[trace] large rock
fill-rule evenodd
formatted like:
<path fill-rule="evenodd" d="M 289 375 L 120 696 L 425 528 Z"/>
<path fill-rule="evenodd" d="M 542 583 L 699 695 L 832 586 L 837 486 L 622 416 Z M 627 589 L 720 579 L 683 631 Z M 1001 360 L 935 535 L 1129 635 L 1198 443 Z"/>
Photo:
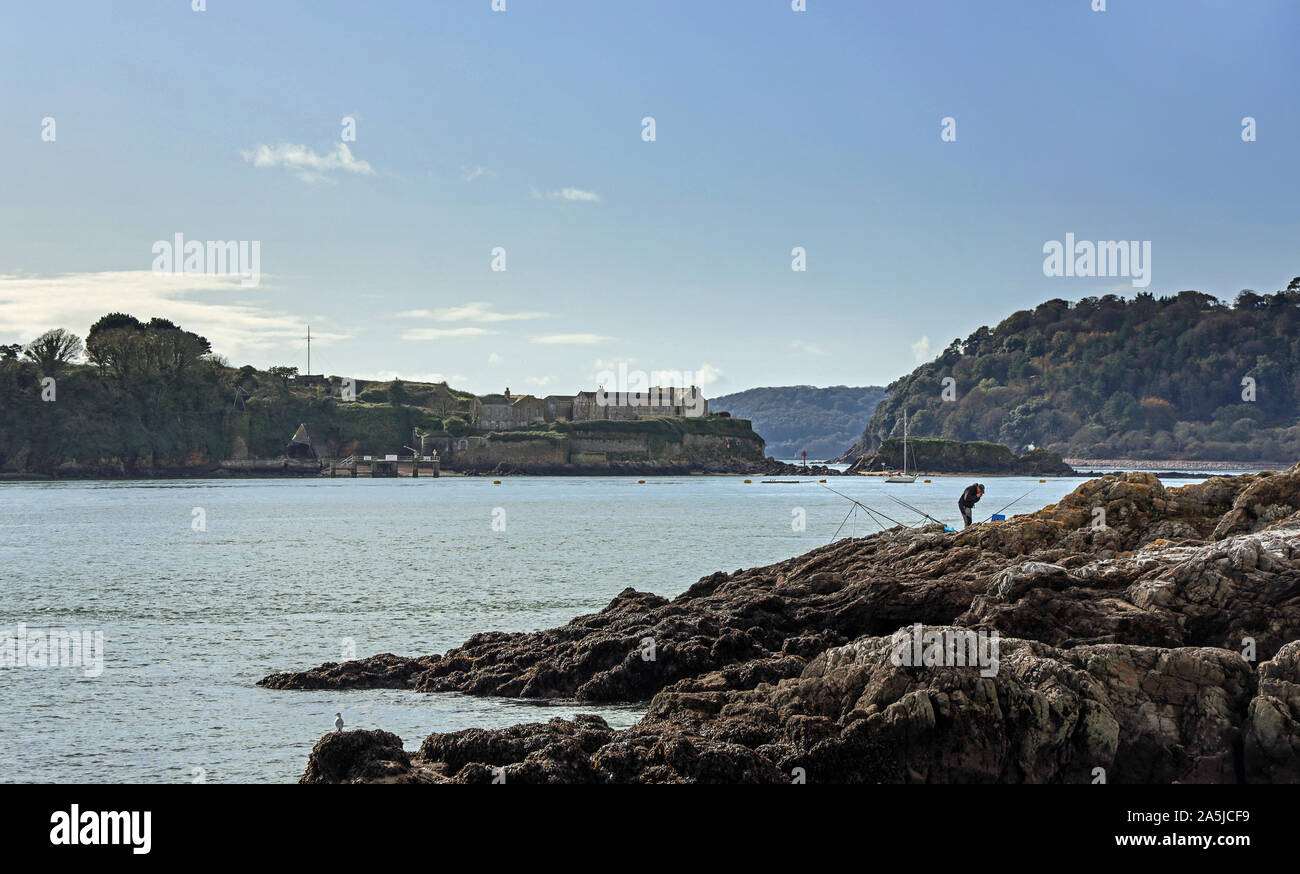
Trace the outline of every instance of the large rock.
<path fill-rule="evenodd" d="M 407 659 L 390 654 L 265 678 L 261 683 L 279 689 L 381 687 L 531 698 L 650 702 L 646 717 L 629 731 L 614 732 L 595 717 L 431 736 L 405 766 L 397 756 L 327 746 L 308 769 L 317 779 L 518 782 L 1056 781 L 1165 782 L 1297 781 L 1297 650 L 1300 628 L 1300 476 L 1300 465 L 1285 472 L 1216 479 L 1170 489 L 1148 472 L 1093 479 L 1039 512 L 946 534 L 938 526 L 891 530 L 830 545 L 774 565 L 707 576 L 672 600 L 626 588 L 605 609 L 541 633 L 481 633 L 446 654 Z M 959 667 L 897 667 L 884 657 L 893 631 L 918 625 L 1001 635 L 1001 669 L 989 678 Z"/>
<path fill-rule="evenodd" d="M 390 782 L 409 782 L 411 759 L 403 747 L 401 738 L 394 734 L 380 730 L 350 730 L 327 734 L 318 741 L 310 755 L 306 771 L 299 782 L 304 783 Z"/>
<path fill-rule="evenodd" d="M 751 689 L 686 690 L 684 683 L 656 695 L 645 718 L 634 728 L 617 733 L 596 716 L 430 736 L 406 765 L 380 768 L 380 781 L 418 781 L 436 772 L 452 782 L 561 783 L 716 782 L 773 783 L 797 781 L 834 783 L 979 782 L 1236 782 L 1244 723 L 1254 719 L 1249 736 L 1260 752 L 1256 775 L 1294 778 L 1286 744 L 1297 741 L 1292 708 L 1290 729 L 1281 727 L 1252 696 L 1252 669 L 1238 654 L 1210 648 L 1165 649 L 1116 645 L 1086 646 L 1063 651 L 1032 641 L 1000 638 L 990 676 L 979 665 L 923 667 L 894 664 L 892 638 L 873 636 L 822 652 L 797 676 Z M 371 770 L 372 750 L 359 746 L 360 764 L 316 761 L 332 749 L 323 742 L 314 752 L 308 775 L 334 772 L 350 780 Z M 966 629 L 928 626 L 925 633 L 962 633 Z M 1297 689 L 1293 682 L 1285 691 L 1294 709 Z"/>
<path fill-rule="evenodd" d="M 1272 660 L 1259 666 L 1258 696 L 1251 701 L 1245 725 L 1244 758 L 1246 777 L 1249 782 L 1278 783 L 1300 783 L 1300 642 L 1292 642 L 1282 648 Z"/>
<path fill-rule="evenodd" d="M 429 668 L 439 657 L 406 658 L 387 653 L 366 658 L 339 663 L 329 662 L 303 672 L 268 675 L 257 683 L 262 686 L 275 689 L 317 690 L 324 689 L 381 688 L 406 688 L 414 686 L 416 676 Z"/>

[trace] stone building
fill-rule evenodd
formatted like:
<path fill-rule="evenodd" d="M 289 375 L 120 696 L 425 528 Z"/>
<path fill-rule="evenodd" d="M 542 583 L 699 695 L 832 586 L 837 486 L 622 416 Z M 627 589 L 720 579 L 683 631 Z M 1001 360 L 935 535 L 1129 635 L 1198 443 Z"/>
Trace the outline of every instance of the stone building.
<path fill-rule="evenodd" d="M 551 395 L 543 399 L 530 395 L 511 395 L 508 387 L 504 394 L 493 394 L 479 398 L 477 420 L 479 428 L 486 430 L 501 430 L 559 421 L 631 420 L 654 417 L 695 417 L 707 415 L 708 403 L 698 388 L 693 386 L 688 389 L 675 387 L 654 387 L 640 393 L 625 393 L 598 391 L 582 391 L 573 396 Z"/>
<path fill-rule="evenodd" d="M 546 404 L 543 400 L 530 395 L 512 396 L 507 388 L 505 393 L 500 395 L 490 395 L 480 398 L 479 427 L 488 430 L 498 430 L 516 428 L 532 424 L 541 424 L 546 422 Z"/>
<path fill-rule="evenodd" d="M 574 396 L 571 411 L 571 421 L 582 421 L 602 418 L 599 414 L 596 392 L 590 391 L 580 391 Z"/>
<path fill-rule="evenodd" d="M 545 408 L 545 418 L 547 422 L 562 420 L 571 420 L 573 416 L 573 409 L 575 400 L 574 396 L 556 395 L 551 395 L 544 398 Z"/>
<path fill-rule="evenodd" d="M 653 417 L 698 417 L 707 415 L 708 404 L 699 388 L 661 387 L 656 386 L 641 392 L 579 392 L 574 400 L 572 421 L 597 420 L 629 420 Z"/>

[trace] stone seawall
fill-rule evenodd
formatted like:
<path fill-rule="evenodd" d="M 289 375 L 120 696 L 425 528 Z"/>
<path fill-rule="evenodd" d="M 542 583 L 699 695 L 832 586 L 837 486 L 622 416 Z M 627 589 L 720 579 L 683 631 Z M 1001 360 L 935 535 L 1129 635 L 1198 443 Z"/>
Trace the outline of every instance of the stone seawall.
<path fill-rule="evenodd" d="M 489 436 L 487 440 L 450 454 L 443 466 L 449 471 L 486 472 L 500 467 L 521 473 L 588 473 L 648 471 L 689 472 L 693 469 L 708 469 L 723 472 L 733 466 L 739 471 L 764 462 L 761 441 L 705 434 L 685 434 L 680 441 L 666 440 L 658 434 L 619 433 L 606 435 L 576 432 L 531 439 L 512 431 Z"/>

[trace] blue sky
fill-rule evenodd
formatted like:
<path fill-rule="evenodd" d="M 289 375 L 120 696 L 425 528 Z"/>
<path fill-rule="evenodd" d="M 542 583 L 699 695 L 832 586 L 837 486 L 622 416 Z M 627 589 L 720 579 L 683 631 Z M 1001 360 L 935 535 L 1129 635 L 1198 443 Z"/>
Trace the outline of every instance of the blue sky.
<path fill-rule="evenodd" d="M 303 365 L 306 324 L 313 332 L 313 371 L 364 377 L 444 378 L 468 390 L 571 394 L 621 362 L 634 369 L 694 371 L 710 396 L 760 385 L 886 383 L 976 328 L 1048 298 L 1135 292 L 1128 279 L 1044 277 L 1044 242 L 1076 238 L 1151 241 L 1151 292 L 1197 289 L 1229 298 L 1245 287 L 1272 292 L 1300 273 L 1298 5 L 1294 0 L 1109 0 L 1101 13 L 1087 0 L 861 2 L 807 0 L 807 12 L 792 12 L 789 0 L 612 2 L 510 0 L 496 13 L 488 0 L 377 3 L 208 1 L 202 13 L 186 1 L 7 3 L 0 23 L 0 342 L 23 342 L 56 325 L 81 333 L 105 311 L 165 316 L 204 334 L 234 363 Z M 262 283 L 246 289 L 233 277 L 151 275 L 155 240 L 258 240 Z M 956 142 L 940 140 L 942 117 L 956 119 Z M 793 247 L 807 249 L 807 271 L 791 271 Z M 340 144 L 343 117 L 356 119 L 356 139 Z M 1244 116 L 1256 118 L 1257 141 L 1242 142 Z M 491 270 L 493 247 L 506 249 L 506 271 Z M 656 141 L 642 141 L 644 116 L 655 118 Z M 44 119 L 54 118 L 55 140 L 43 139 Z"/>

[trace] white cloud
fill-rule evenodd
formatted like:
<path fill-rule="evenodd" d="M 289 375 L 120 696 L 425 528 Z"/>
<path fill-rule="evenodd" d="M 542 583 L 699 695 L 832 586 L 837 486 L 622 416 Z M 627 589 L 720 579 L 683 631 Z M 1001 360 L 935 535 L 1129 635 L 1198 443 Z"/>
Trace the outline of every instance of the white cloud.
<path fill-rule="evenodd" d="M 241 150 L 242 157 L 256 168 L 269 168 L 282 167 L 295 171 L 301 180 L 311 183 L 323 181 L 332 181 L 330 174 L 339 171 L 372 176 L 375 172 L 369 162 L 355 158 L 346 143 L 337 143 L 334 152 L 319 154 L 305 145 L 283 143 L 272 146 L 261 144 L 250 150 Z"/>
<path fill-rule="evenodd" d="M 52 327 L 64 327 L 83 337 L 98 318 L 110 312 L 124 312 L 140 318 L 163 317 L 210 339 L 215 352 L 238 364 L 245 363 L 251 355 L 268 362 L 270 352 L 282 358 L 285 350 L 302 348 L 307 329 L 306 319 L 278 311 L 249 298 L 249 289 L 241 288 L 239 276 L 170 274 L 141 270 L 60 274 L 51 276 L 0 275 L 0 338 L 7 342 L 27 341 Z M 325 347 L 349 335 L 322 329 L 314 319 L 312 331 L 313 346 Z M 266 290 L 266 274 L 260 292 Z"/>
<path fill-rule="evenodd" d="M 929 337 L 923 335 L 919 340 L 910 346 L 914 358 L 917 363 L 923 363 L 931 359 L 931 345 Z"/>
<path fill-rule="evenodd" d="M 409 329 L 401 332 L 400 336 L 402 340 L 419 341 L 450 338 L 458 338 L 498 334 L 500 332 L 483 328 L 467 327 L 441 329 L 429 328 Z"/>
<path fill-rule="evenodd" d="M 492 304 L 485 302 L 469 302 L 457 306 L 431 310 L 426 309 L 406 311 L 398 314 L 403 318 L 424 318 L 442 322 L 459 322 L 464 321 L 484 323 L 492 323 L 508 321 L 548 318 L 551 314 L 543 312 L 518 312 L 510 313 L 494 312 Z"/>
<path fill-rule="evenodd" d="M 567 334 L 554 334 L 538 336 L 531 339 L 533 343 L 553 345 L 592 345 L 610 341 L 615 338 L 591 333 L 569 333 Z"/>
<path fill-rule="evenodd" d="M 789 348 L 793 356 L 797 358 L 812 357 L 820 357 L 828 354 L 825 350 L 816 344 L 812 342 L 796 339 L 789 344 Z"/>
<path fill-rule="evenodd" d="M 544 193 L 533 191 L 533 197 L 574 202 L 600 203 L 602 199 L 600 195 L 594 192 L 584 190 L 573 187 L 566 187 L 561 189 L 548 191 Z"/>
<path fill-rule="evenodd" d="M 467 184 L 485 176 L 496 176 L 495 172 L 481 166 L 476 166 L 471 168 L 465 167 L 462 168 L 462 177 Z"/>
<path fill-rule="evenodd" d="M 491 352 L 488 357 L 488 363 L 493 364 L 497 364 L 502 362 L 502 356 L 495 352 Z"/>
<path fill-rule="evenodd" d="M 722 370 L 706 362 L 701 364 L 697 369 L 695 375 L 696 380 L 695 385 L 701 388 L 717 384 L 724 380 L 724 375 Z"/>
<path fill-rule="evenodd" d="M 460 381 L 464 380 L 464 376 L 454 376 L 449 378 L 440 373 L 427 372 L 423 373 L 411 373 L 403 374 L 393 370 L 381 370 L 365 374 L 356 375 L 353 378 L 365 381 L 388 382 L 399 379 L 404 382 L 433 383 Z"/>
<path fill-rule="evenodd" d="M 552 378 L 548 376 L 549 377 L 531 377 L 525 378 L 525 383 L 540 387 L 544 387 L 552 382 Z"/>

